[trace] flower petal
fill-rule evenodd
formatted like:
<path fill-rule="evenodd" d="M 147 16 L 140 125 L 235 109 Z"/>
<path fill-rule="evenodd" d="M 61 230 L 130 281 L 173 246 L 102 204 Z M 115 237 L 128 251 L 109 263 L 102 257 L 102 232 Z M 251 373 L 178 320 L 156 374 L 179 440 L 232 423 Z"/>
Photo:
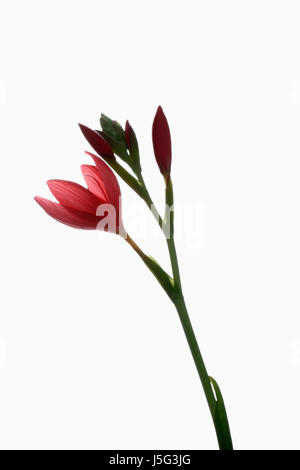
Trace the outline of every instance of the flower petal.
<path fill-rule="evenodd" d="M 84 152 L 92 157 L 96 165 L 96 169 L 98 173 L 98 177 L 103 183 L 107 197 L 107 203 L 111 204 L 114 206 L 116 213 L 116 225 L 118 233 L 126 233 L 124 227 L 122 219 L 121 194 L 119 184 L 117 179 L 114 173 L 106 163 L 101 159 L 95 155 L 89 152 Z"/>
<path fill-rule="evenodd" d="M 95 215 L 98 205 L 102 202 L 92 193 L 89 190 L 78 184 L 73 182 L 61 180 L 49 180 L 47 183 L 50 190 L 59 203 L 68 208 L 73 209 Z"/>
<path fill-rule="evenodd" d="M 108 196 L 107 196 L 104 184 L 102 180 L 99 176 L 99 173 L 96 167 L 91 165 L 81 165 L 81 170 L 84 178 L 88 187 L 89 191 L 95 195 L 96 197 L 104 202 L 108 202 Z"/>
<path fill-rule="evenodd" d="M 107 202 L 113 204 L 117 212 L 119 211 L 119 204 L 121 195 L 118 181 L 114 173 L 110 168 L 103 160 L 89 152 L 85 153 L 92 157 L 95 163 L 98 174 L 98 177 L 103 183 L 107 197 Z"/>
<path fill-rule="evenodd" d="M 115 159 L 115 157 L 113 151 L 111 147 L 101 135 L 97 132 L 91 129 L 84 125 L 80 124 L 79 125 L 79 126 L 84 136 L 94 150 L 101 156 L 113 159 Z"/>
<path fill-rule="evenodd" d="M 98 223 L 101 218 L 86 213 L 66 208 L 60 204 L 41 197 L 36 196 L 35 199 L 38 204 L 44 209 L 46 213 L 56 220 L 66 225 L 70 226 L 74 228 L 83 229 L 96 229 Z"/>

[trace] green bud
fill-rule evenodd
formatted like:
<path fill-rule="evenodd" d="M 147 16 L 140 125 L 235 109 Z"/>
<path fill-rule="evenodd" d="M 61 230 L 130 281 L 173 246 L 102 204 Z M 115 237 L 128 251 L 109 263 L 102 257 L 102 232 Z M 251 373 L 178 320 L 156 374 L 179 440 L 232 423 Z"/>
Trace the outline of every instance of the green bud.
<path fill-rule="evenodd" d="M 102 128 L 101 134 L 104 138 L 111 146 L 115 154 L 121 158 L 126 161 L 128 160 L 128 156 L 126 143 L 125 136 L 125 132 L 121 125 L 118 122 L 111 119 L 107 116 L 101 113 L 100 123 Z"/>
<path fill-rule="evenodd" d="M 138 144 L 135 132 L 134 131 L 129 122 L 130 121 L 126 121 L 125 132 L 125 138 L 127 147 L 129 151 L 133 167 L 135 171 L 135 172 L 140 173 L 141 171 L 140 161 L 139 150 Z"/>

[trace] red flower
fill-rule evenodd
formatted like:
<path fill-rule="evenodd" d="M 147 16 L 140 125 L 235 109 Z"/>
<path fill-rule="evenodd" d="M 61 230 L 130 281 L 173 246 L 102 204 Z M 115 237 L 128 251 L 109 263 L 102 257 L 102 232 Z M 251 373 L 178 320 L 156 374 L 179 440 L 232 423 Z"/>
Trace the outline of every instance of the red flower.
<path fill-rule="evenodd" d="M 169 126 L 165 115 L 160 105 L 156 113 L 153 123 L 152 130 L 152 136 L 154 151 L 157 163 L 161 172 L 164 176 L 168 176 L 170 174 L 172 153 L 171 148 L 171 139 Z"/>
<path fill-rule="evenodd" d="M 84 136 L 91 146 L 98 154 L 104 158 L 116 159 L 115 158 L 115 157 L 112 149 L 109 143 L 97 132 L 91 129 L 84 125 L 80 124 L 79 125 L 79 126 Z"/>
<path fill-rule="evenodd" d="M 121 197 L 119 184 L 113 172 L 106 163 L 96 156 L 88 152 L 85 152 L 93 158 L 95 165 L 82 165 L 81 170 L 87 185 L 88 189 L 76 183 L 62 180 L 49 180 L 47 183 L 50 190 L 59 203 L 37 196 L 35 199 L 38 203 L 46 212 L 49 215 L 60 222 L 75 228 L 88 229 L 100 229 L 121 234 L 125 233 L 121 217 Z"/>

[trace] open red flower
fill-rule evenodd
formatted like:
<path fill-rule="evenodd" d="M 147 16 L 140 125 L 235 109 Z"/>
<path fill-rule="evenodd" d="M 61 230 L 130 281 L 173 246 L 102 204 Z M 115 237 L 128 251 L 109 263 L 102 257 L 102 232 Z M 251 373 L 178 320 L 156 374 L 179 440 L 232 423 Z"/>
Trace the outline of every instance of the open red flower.
<path fill-rule="evenodd" d="M 82 165 L 81 170 L 87 185 L 88 189 L 76 183 L 63 180 L 49 180 L 47 183 L 50 190 L 58 202 L 54 202 L 38 196 L 34 198 L 38 203 L 46 212 L 49 215 L 60 222 L 75 228 L 88 229 L 98 229 L 120 234 L 125 234 L 121 216 L 121 197 L 119 184 L 113 172 L 106 163 L 96 156 L 88 152 L 85 152 L 93 158 L 95 165 Z"/>
<path fill-rule="evenodd" d="M 157 163 L 162 174 L 166 176 L 170 174 L 172 153 L 171 148 L 171 137 L 168 122 L 164 113 L 160 105 L 156 113 L 153 123 L 152 130 L 152 138 L 154 151 Z"/>

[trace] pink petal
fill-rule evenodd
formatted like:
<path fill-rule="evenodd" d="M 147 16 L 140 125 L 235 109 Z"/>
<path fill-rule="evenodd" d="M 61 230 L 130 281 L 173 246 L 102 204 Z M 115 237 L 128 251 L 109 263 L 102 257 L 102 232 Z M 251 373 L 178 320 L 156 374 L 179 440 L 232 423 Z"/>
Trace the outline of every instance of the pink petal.
<path fill-rule="evenodd" d="M 38 204 L 44 209 L 46 213 L 56 220 L 66 225 L 70 226 L 74 228 L 85 229 L 96 229 L 97 224 L 101 218 L 86 213 L 66 208 L 60 204 L 41 197 L 36 196 L 35 199 Z"/>
<path fill-rule="evenodd" d="M 104 202 L 107 202 L 108 198 L 103 181 L 102 180 L 99 176 L 99 173 L 96 167 L 91 165 L 81 165 L 81 169 L 82 173 L 87 185 L 90 192 L 93 193 L 96 197 Z"/>
<path fill-rule="evenodd" d="M 60 180 L 49 180 L 47 183 L 50 190 L 59 203 L 60 203 L 67 208 L 89 213 L 89 214 L 96 215 L 96 211 L 98 206 L 101 202 L 96 196 L 87 189 L 80 185 L 76 183 L 68 181 Z"/>
<path fill-rule="evenodd" d="M 119 211 L 119 202 L 121 194 L 120 189 L 117 178 L 114 173 L 110 168 L 103 160 L 89 152 L 85 152 L 92 157 L 95 163 L 99 178 L 103 183 L 104 188 L 107 195 L 107 202 L 113 204 L 117 211 Z"/>
<path fill-rule="evenodd" d="M 96 156 L 91 153 L 87 152 L 85 153 L 92 157 L 96 165 L 96 169 L 98 173 L 98 177 L 103 183 L 107 197 L 107 203 L 111 204 L 115 207 L 116 213 L 116 225 L 119 232 L 125 231 L 123 224 L 122 218 L 121 205 L 121 194 L 119 184 L 117 179 L 114 173 L 106 163 L 102 160 Z"/>
<path fill-rule="evenodd" d="M 84 136 L 94 150 L 101 156 L 109 158 L 115 159 L 115 157 L 111 147 L 100 134 L 84 125 L 80 124 L 79 125 L 79 126 Z"/>

